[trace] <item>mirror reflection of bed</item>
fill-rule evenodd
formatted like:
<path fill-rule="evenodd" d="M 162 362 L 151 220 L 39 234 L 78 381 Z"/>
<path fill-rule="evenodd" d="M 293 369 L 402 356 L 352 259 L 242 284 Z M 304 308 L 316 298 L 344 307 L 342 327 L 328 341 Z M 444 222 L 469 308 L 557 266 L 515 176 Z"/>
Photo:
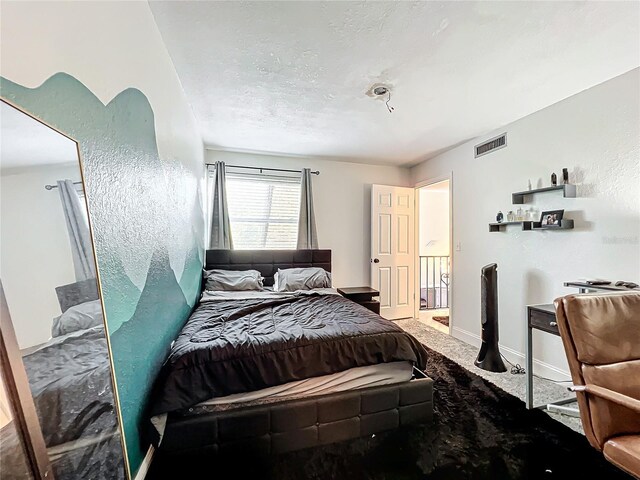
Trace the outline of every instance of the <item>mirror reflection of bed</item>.
<path fill-rule="evenodd" d="M 114 399 L 110 364 L 101 303 L 98 292 L 93 252 L 77 147 L 74 141 L 2 101 L 1 112 L 3 141 L 0 164 L 1 189 L 0 274 L 11 321 L 28 380 L 49 459 L 56 479 L 119 479 L 125 477 L 121 440 Z M 15 433 L 10 416 L 4 415 L 1 431 L 3 466 L 12 465 L 11 455 L 18 455 L 17 450 L 5 447 L 20 444 L 10 438 Z M 3 468 L 2 478 L 25 478 L 21 473 Z"/>

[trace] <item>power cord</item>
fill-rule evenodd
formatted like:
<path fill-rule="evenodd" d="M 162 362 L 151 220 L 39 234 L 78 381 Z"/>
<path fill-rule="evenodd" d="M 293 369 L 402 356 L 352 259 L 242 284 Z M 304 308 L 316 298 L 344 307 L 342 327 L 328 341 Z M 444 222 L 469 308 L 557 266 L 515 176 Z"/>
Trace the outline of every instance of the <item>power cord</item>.
<path fill-rule="evenodd" d="M 525 368 L 520 365 L 516 363 L 515 365 L 511 362 L 500 352 L 501 357 L 511 366 L 510 373 L 515 375 L 516 374 L 525 374 L 526 372 Z M 535 377 L 555 383 L 572 383 L 572 380 L 558 380 L 552 379 L 535 374 L 534 375 Z"/>
<path fill-rule="evenodd" d="M 518 364 L 515 364 L 515 365 L 511 362 L 501 353 L 500 352 L 501 357 L 510 365 L 511 365 L 510 373 L 515 375 L 518 374 L 524 374 L 526 373 L 525 368 Z"/>

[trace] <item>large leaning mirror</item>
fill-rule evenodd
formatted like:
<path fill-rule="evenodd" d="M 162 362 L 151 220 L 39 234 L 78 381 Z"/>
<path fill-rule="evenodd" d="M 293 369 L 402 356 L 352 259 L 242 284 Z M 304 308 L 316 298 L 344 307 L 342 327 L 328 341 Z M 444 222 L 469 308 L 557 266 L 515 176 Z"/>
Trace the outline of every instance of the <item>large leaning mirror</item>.
<path fill-rule="evenodd" d="M 74 141 L 5 102 L 1 102 L 0 201 L 0 275 L 10 322 L 17 342 L 17 351 L 24 367 L 51 469 L 56 479 L 125 479 L 122 443 L 113 391 L 111 365 L 99 291 L 77 145 Z M 22 471 L 6 469 L 22 463 L 10 457 L 21 452 L 10 447 L 21 443 L 11 438 L 19 432 L 12 426 L 11 415 L 4 415 L 0 429 L 2 478 L 25 478 Z"/>

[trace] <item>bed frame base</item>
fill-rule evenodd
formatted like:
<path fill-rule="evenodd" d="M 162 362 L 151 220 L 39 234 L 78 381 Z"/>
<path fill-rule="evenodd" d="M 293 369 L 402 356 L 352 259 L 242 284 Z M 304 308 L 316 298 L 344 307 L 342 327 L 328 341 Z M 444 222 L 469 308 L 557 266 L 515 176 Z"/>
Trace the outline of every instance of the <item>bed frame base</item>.
<path fill-rule="evenodd" d="M 224 411 L 188 416 L 169 416 L 159 451 L 165 454 L 176 455 L 204 454 L 208 456 L 239 451 L 272 454 L 308 448 L 370 435 L 402 426 L 431 421 L 433 414 L 433 380 L 419 371 L 419 376 L 409 382 L 337 393 L 303 399 L 298 399 Z"/>

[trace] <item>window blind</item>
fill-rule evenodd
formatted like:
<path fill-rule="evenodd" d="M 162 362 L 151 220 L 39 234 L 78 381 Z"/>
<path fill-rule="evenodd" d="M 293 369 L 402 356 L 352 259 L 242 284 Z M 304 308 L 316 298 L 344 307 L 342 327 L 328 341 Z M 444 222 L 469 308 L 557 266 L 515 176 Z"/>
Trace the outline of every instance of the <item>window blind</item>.
<path fill-rule="evenodd" d="M 227 196 L 232 235 L 235 249 L 295 249 L 297 245 L 298 222 L 300 203 L 300 179 L 296 177 L 276 176 L 227 173 L 226 178 Z"/>

